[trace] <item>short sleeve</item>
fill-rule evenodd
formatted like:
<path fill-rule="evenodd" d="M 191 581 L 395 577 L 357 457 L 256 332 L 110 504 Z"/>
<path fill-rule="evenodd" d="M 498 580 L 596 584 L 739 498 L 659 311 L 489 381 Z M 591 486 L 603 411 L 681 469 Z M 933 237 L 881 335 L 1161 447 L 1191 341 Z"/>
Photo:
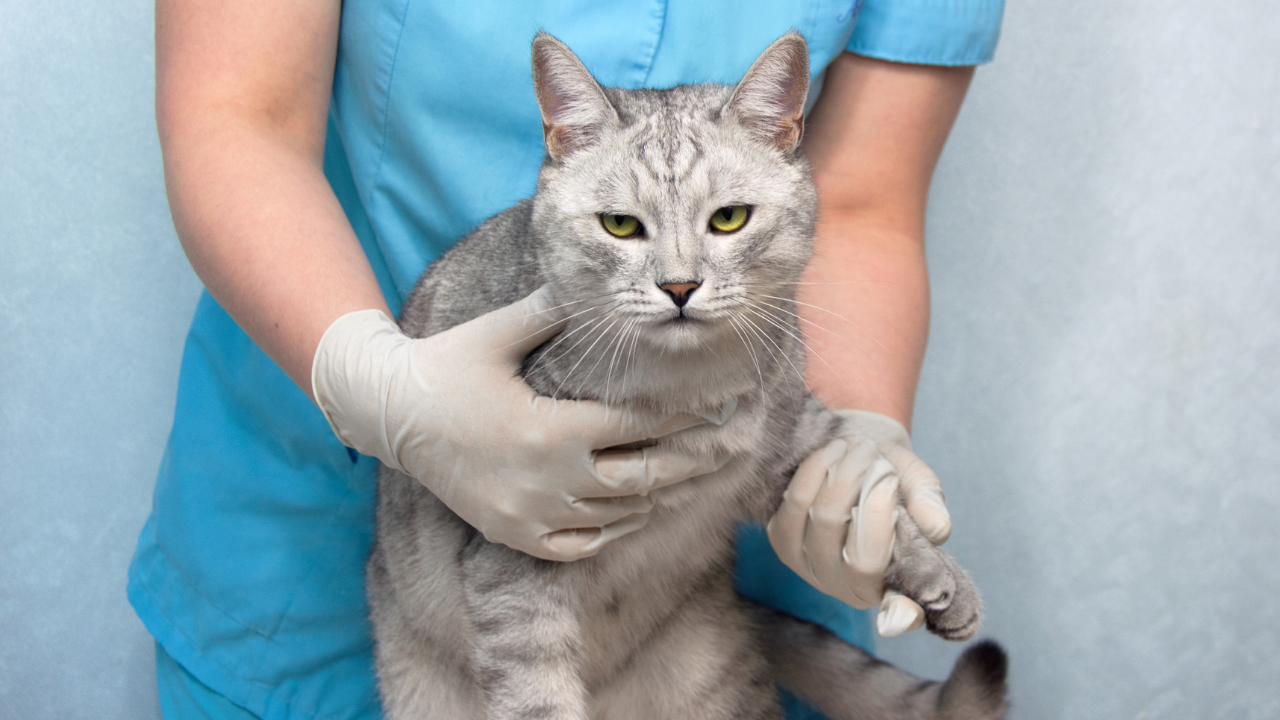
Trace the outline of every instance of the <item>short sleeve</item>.
<path fill-rule="evenodd" d="M 853 34 L 846 48 L 850 52 L 874 58 L 900 62 L 952 66 L 976 65 L 988 62 L 992 59 L 999 37 L 1004 8 L 1004 0 L 865 0 Z"/>

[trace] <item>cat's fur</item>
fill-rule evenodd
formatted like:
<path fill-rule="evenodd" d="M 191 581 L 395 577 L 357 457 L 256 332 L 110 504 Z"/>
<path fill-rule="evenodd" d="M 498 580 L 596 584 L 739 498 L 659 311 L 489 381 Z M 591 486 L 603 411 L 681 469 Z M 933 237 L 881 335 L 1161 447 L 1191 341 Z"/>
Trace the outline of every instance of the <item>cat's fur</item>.
<path fill-rule="evenodd" d="M 656 491 L 648 526 L 609 544 L 596 556 L 571 563 L 549 563 L 487 541 L 415 480 L 384 467 L 380 482 L 377 541 L 367 569 L 380 687 L 391 720 L 553 718 L 557 720 L 780 719 L 776 683 L 793 690 L 834 718 L 993 718 L 1003 716 L 1005 659 L 998 645 L 983 643 L 964 653 L 947 683 L 924 682 L 875 660 L 818 627 L 748 603 L 735 594 L 731 577 L 736 529 L 743 520 L 769 518 L 799 462 L 834 436 L 840 420 L 808 394 L 802 380 L 805 355 L 791 297 L 811 252 L 817 197 L 798 143 L 808 82 L 807 47 L 794 32 L 767 49 L 737 87 L 706 85 L 631 91 L 599 87 L 568 48 L 543 33 L 533 43 L 535 86 L 546 123 L 548 154 L 535 196 L 490 219 L 428 269 L 405 306 L 400 324 L 410 336 L 428 336 L 518 300 L 546 283 L 571 319 L 567 328 L 526 360 L 525 378 L 539 393 L 664 413 L 713 413 L 736 401 L 736 410 L 723 425 L 705 425 L 659 440 L 664 446 L 725 452 L 733 459 L 719 471 Z M 944 636 L 971 637 L 979 618 L 978 597 L 961 569 L 923 538 L 903 509 L 887 583 L 929 608 L 930 627 Z M 753 208 L 746 227 L 728 236 L 708 232 L 708 217 L 720 207 L 742 204 Z M 646 237 L 622 240 L 604 233 L 599 214 L 632 214 L 644 222 Z M 658 285 L 700 281 L 682 310 Z"/>

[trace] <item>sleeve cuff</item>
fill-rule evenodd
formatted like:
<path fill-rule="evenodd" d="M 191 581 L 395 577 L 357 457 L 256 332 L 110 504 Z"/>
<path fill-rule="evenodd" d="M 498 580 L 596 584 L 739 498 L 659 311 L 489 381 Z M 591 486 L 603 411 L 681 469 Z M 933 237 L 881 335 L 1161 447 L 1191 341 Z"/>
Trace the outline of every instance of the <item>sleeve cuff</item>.
<path fill-rule="evenodd" d="M 874 58 L 898 62 L 950 66 L 965 66 L 983 64 L 992 59 L 999 38 L 1005 0 L 866 0 L 846 51 Z"/>

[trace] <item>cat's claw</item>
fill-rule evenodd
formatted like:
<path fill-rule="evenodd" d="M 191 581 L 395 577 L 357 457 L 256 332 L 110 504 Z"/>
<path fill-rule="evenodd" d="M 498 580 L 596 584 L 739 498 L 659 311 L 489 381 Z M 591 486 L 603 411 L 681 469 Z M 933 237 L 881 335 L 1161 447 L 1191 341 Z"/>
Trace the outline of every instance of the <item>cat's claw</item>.
<path fill-rule="evenodd" d="M 899 515 L 893 560 L 886 573 L 886 585 L 916 602 L 925 610 L 926 625 L 932 633 L 948 640 L 963 640 L 975 635 L 981 621 L 981 603 L 976 589 L 963 570 L 948 554 L 928 541 L 920 532 L 907 512 Z"/>
<path fill-rule="evenodd" d="M 981 614 L 975 610 L 968 618 L 960 621 L 958 625 L 951 626 L 950 622 L 957 622 L 956 618 L 946 617 L 944 613 L 926 612 L 926 624 L 930 632 L 946 640 L 953 641 L 963 641 L 975 636 L 981 622 Z"/>
<path fill-rule="evenodd" d="M 922 596 L 916 600 L 926 611 L 939 612 L 944 611 L 950 607 L 953 595 L 952 589 L 945 589 L 935 594 Z"/>

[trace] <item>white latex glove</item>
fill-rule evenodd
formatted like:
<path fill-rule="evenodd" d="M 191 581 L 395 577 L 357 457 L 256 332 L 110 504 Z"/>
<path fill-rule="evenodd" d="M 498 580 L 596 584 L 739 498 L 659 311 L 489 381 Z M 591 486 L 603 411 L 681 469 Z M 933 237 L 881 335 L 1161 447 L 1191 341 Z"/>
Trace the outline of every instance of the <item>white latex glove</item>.
<path fill-rule="evenodd" d="M 567 561 L 593 555 L 609 542 L 643 526 L 653 505 L 649 491 L 719 469 L 728 458 L 682 456 L 653 450 L 601 452 L 597 449 L 664 436 L 706 422 L 723 422 L 724 418 L 654 418 L 590 402 L 558 401 L 539 395 L 521 379 L 521 366 L 527 354 L 564 327 L 545 288 L 516 303 L 422 340 L 409 338 L 383 313 L 374 309 L 350 313 L 336 320 L 322 337 L 313 362 L 312 383 L 317 402 L 342 442 L 420 480 L 453 511 L 490 539 L 543 559 Z"/>
<path fill-rule="evenodd" d="M 845 420 L 840 436 L 805 460 L 796 471 L 781 506 L 766 528 L 772 545 L 784 563 L 819 590 L 862 610 L 880 604 L 876 627 L 882 636 L 894 636 L 923 625 L 924 610 L 911 599 L 884 588 L 884 574 L 892 555 L 900 493 L 906 501 L 907 508 L 925 536 L 937 545 L 945 542 L 951 531 L 950 519 L 937 476 L 913 453 L 906 428 L 892 418 L 868 411 L 844 410 L 836 412 Z"/>

